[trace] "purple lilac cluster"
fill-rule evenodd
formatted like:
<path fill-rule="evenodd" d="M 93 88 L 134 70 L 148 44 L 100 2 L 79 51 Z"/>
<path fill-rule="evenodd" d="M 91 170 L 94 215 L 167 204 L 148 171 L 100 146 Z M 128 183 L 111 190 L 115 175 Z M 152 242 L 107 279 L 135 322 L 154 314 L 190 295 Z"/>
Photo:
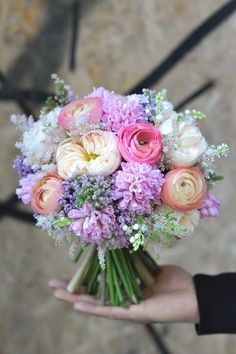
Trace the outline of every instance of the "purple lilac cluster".
<path fill-rule="evenodd" d="M 59 201 L 62 206 L 65 213 L 68 214 L 70 210 L 71 210 L 77 207 L 77 200 L 81 203 L 88 201 L 94 205 L 95 207 L 99 209 L 107 205 L 112 203 L 111 188 L 112 190 L 112 180 L 110 177 L 96 176 L 90 176 L 86 174 L 82 174 L 74 179 L 66 179 L 63 183 L 63 194 Z"/>
<path fill-rule="evenodd" d="M 219 215 L 220 202 L 213 194 L 209 193 L 207 193 L 205 198 L 199 209 L 200 211 L 201 218 L 208 217 L 215 217 Z"/>
<path fill-rule="evenodd" d="M 76 198 L 81 188 L 81 187 L 76 179 L 74 180 L 69 178 L 69 179 L 64 180 L 62 184 L 63 188 L 63 192 L 62 196 L 59 200 L 59 202 L 62 206 L 63 209 L 66 214 L 68 214 L 70 210 L 75 208 L 75 204 Z"/>
<path fill-rule="evenodd" d="M 141 95 L 137 95 L 135 94 L 127 97 L 115 95 L 114 92 L 110 92 L 103 88 L 98 88 L 93 91 L 88 97 L 100 97 L 103 101 L 103 113 L 102 122 L 106 125 L 107 129 L 116 133 L 120 128 L 129 124 L 140 122 L 147 121 L 147 118 L 145 114 L 144 107 L 141 101 Z"/>
<path fill-rule="evenodd" d="M 154 91 L 147 89 L 143 89 L 142 102 L 142 103 L 144 107 L 145 115 L 146 115 L 148 120 L 152 122 L 154 117 L 156 116 L 156 91 Z"/>
<path fill-rule="evenodd" d="M 118 201 L 118 208 L 122 211 L 126 211 L 132 214 L 143 214 L 152 210 L 152 202 L 159 206 L 160 202 L 161 188 L 165 182 L 164 175 L 160 171 L 160 170 L 148 164 L 142 164 L 135 162 L 129 162 L 127 163 L 121 163 L 122 170 L 118 171 L 114 179 L 113 190 L 113 198 Z"/>
<path fill-rule="evenodd" d="M 15 168 L 18 172 L 20 177 L 26 177 L 28 174 L 32 174 L 38 172 L 38 169 L 32 169 L 32 167 L 27 165 L 25 162 L 25 157 L 22 155 L 18 155 L 14 161 L 13 162 L 13 168 Z"/>

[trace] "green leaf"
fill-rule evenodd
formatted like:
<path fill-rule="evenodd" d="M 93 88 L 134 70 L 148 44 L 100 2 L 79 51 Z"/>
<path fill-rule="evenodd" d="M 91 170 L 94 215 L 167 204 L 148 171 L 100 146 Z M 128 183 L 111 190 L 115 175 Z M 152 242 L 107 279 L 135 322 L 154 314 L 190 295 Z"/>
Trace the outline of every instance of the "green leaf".
<path fill-rule="evenodd" d="M 214 173 L 209 173 L 209 178 L 206 178 L 214 182 L 218 181 L 222 181 L 224 178 L 224 176 L 218 175 L 217 175 Z"/>
<path fill-rule="evenodd" d="M 53 224 L 55 227 L 59 228 L 63 228 L 69 225 L 70 225 L 73 220 L 72 218 L 67 217 L 63 217 L 59 219 L 54 221 Z"/>
<path fill-rule="evenodd" d="M 75 204 L 77 208 L 81 208 L 86 201 L 91 201 L 92 199 L 93 191 L 90 190 L 90 188 L 84 187 L 83 187 L 82 191 L 77 195 Z"/>

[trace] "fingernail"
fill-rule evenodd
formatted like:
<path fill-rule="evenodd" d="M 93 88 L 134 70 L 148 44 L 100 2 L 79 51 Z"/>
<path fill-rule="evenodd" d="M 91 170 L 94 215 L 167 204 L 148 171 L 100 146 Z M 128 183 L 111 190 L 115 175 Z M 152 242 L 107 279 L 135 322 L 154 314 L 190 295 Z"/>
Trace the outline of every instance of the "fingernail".
<path fill-rule="evenodd" d="M 51 278 L 48 282 L 48 284 L 51 288 L 52 287 L 54 286 L 54 282 Z"/>
<path fill-rule="evenodd" d="M 56 290 L 55 292 L 54 290 L 54 296 L 57 298 L 62 298 L 62 295 L 60 290 Z"/>

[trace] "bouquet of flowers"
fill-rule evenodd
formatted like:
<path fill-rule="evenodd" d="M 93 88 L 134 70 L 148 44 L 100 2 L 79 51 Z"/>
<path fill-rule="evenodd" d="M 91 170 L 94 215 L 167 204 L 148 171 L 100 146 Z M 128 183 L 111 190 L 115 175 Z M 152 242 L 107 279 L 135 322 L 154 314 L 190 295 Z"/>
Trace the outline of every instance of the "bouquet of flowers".
<path fill-rule="evenodd" d="M 15 145 L 22 153 L 14 160 L 14 167 L 18 170 L 20 177 L 19 186 L 15 191 L 24 204 L 30 204 L 33 211 L 37 226 L 47 231 L 58 245 L 64 240 L 68 241 L 70 258 L 78 263 L 78 270 L 69 283 L 67 290 L 74 293 L 80 286 L 85 286 L 88 293 L 100 296 L 103 303 L 125 306 L 129 303 L 138 303 L 142 298 L 142 289 L 152 285 L 159 269 L 155 261 L 147 251 L 148 245 L 155 250 L 158 257 L 161 245 L 170 246 L 173 239 L 183 239 L 193 232 L 201 218 L 218 215 L 220 202 L 210 191 L 215 181 L 223 178 L 215 173 L 215 159 L 228 155 L 229 149 L 226 144 L 217 145 L 209 145 L 201 132 L 198 122 L 205 117 L 204 113 L 194 110 L 186 110 L 181 113 L 174 111 L 173 106 L 167 98 L 165 89 L 159 92 L 143 89 L 142 93 L 125 96 L 118 95 L 103 88 L 96 88 L 85 97 L 79 98 L 57 75 L 52 74 L 55 84 L 55 96 L 48 98 L 38 118 L 12 115 L 10 120 L 22 130 L 22 140 Z"/>

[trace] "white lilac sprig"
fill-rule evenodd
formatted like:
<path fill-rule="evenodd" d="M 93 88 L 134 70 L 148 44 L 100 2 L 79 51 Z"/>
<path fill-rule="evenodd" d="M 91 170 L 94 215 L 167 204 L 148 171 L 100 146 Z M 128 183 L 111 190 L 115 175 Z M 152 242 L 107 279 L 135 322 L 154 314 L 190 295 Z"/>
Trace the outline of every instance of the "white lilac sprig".
<path fill-rule="evenodd" d="M 203 169 L 206 179 L 216 181 L 222 179 L 216 178 L 219 176 L 216 176 L 215 171 L 215 160 L 218 158 L 227 157 L 229 153 L 230 152 L 229 147 L 226 143 L 223 143 L 219 145 L 209 145 L 207 149 L 202 155 L 200 161 L 200 167 Z"/>
<path fill-rule="evenodd" d="M 173 110 L 173 105 L 166 99 L 167 90 L 163 89 L 162 91 L 158 92 L 151 90 L 147 89 L 143 89 L 143 94 L 142 103 L 143 105 L 149 122 L 155 124 L 157 127 L 162 118 L 164 113 L 168 112 Z"/>
<path fill-rule="evenodd" d="M 162 153 L 159 161 L 158 166 L 161 171 L 166 171 L 170 168 L 169 165 L 173 160 L 173 157 L 169 156 L 168 155 L 168 154 L 171 150 L 175 148 L 176 144 L 176 137 L 174 133 L 172 134 L 163 134 L 162 137 Z"/>
<path fill-rule="evenodd" d="M 11 123 L 15 125 L 19 130 L 23 131 L 23 132 L 28 130 L 31 129 L 34 123 L 34 120 L 32 116 L 27 117 L 26 115 L 20 115 L 12 114 L 10 117 L 10 119 Z"/>
<path fill-rule="evenodd" d="M 154 213 L 150 213 L 145 216 L 136 216 L 134 224 L 130 226 L 126 225 L 123 226 L 123 231 L 130 236 L 130 242 L 133 246 L 133 250 L 136 251 L 142 246 L 145 250 L 149 242 L 152 239 L 166 246 L 171 246 L 171 238 L 179 234 L 183 234 L 187 232 L 186 228 L 180 225 L 170 211 L 164 210 L 165 211 Z"/>
<path fill-rule="evenodd" d="M 52 74 L 51 77 L 54 82 L 55 88 L 55 92 L 54 96 L 49 96 L 46 101 L 44 106 L 41 111 L 41 115 L 45 114 L 49 112 L 55 108 L 59 106 L 61 107 L 64 106 L 73 100 L 77 98 L 77 97 L 73 92 L 70 86 L 66 85 L 64 81 L 56 74 Z"/>
<path fill-rule="evenodd" d="M 43 215 L 35 214 L 34 216 L 36 220 L 36 226 L 38 226 L 43 231 L 47 231 L 49 235 L 50 236 L 54 239 L 55 243 L 59 245 L 63 242 L 64 239 L 67 239 L 67 241 L 71 242 L 71 238 L 74 236 L 68 227 L 70 224 L 68 221 L 63 224 L 62 220 L 66 219 L 65 215 L 62 210 L 61 212 L 57 213 L 52 213 L 48 215 Z M 58 220 L 61 220 L 61 224 L 57 223 Z"/>
<path fill-rule="evenodd" d="M 194 109 L 192 110 L 186 109 L 184 112 L 178 113 L 176 118 L 176 122 L 179 123 L 186 120 L 190 121 L 194 124 L 196 124 L 196 121 L 199 121 L 206 118 L 206 114 L 201 111 L 196 110 Z"/>

